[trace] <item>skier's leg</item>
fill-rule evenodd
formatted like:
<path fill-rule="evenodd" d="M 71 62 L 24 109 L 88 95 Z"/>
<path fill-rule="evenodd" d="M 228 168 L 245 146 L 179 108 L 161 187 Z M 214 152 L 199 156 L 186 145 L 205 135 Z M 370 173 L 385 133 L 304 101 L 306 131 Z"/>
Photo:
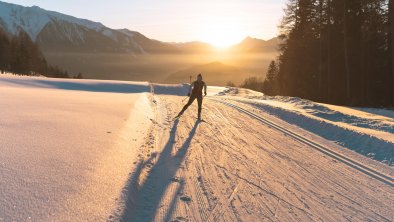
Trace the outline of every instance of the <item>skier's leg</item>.
<path fill-rule="evenodd" d="M 186 105 L 185 103 L 185 105 L 178 115 L 179 116 L 181 116 L 184 112 L 193 102 L 196 98 L 195 95 L 192 94 L 189 99 L 187 103 Z"/>
<path fill-rule="evenodd" d="M 198 106 L 198 118 L 201 119 L 201 114 L 202 106 L 202 102 L 203 98 L 202 95 L 198 95 L 200 96 L 197 96 Z"/>

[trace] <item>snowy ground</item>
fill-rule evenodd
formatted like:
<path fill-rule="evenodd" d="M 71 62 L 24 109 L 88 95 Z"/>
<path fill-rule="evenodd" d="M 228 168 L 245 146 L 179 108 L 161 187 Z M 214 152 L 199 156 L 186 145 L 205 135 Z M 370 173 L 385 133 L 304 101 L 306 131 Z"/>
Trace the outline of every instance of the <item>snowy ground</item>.
<path fill-rule="evenodd" d="M 0 221 L 55 221 L 104 220 L 111 212 L 130 172 L 133 168 L 133 163 L 138 154 L 138 145 L 148 129 L 152 112 L 149 99 L 147 83 L 136 83 L 130 84 L 115 82 L 61 80 L 21 77 L 0 77 L 0 192 Z"/>
<path fill-rule="evenodd" d="M 178 120 L 172 121 L 185 102 L 186 85 L 156 85 L 110 81 L 76 80 L 56 80 L 41 78 L 16 77 L 0 75 L 0 189 L 0 221 L 82 221 L 309 221 L 394 221 L 394 172 L 392 164 L 393 150 L 393 110 L 357 109 L 320 104 L 294 98 L 266 97 L 258 93 L 241 89 L 227 89 L 219 87 L 210 87 L 209 95 L 204 99 L 203 122 L 195 120 L 196 108 L 195 104 Z"/>
<path fill-rule="evenodd" d="M 390 165 L 394 165 L 394 110 L 382 109 L 344 107 L 319 103 L 292 97 L 270 97 L 248 90 L 233 88 L 220 93 L 223 95 L 227 95 L 233 100 L 250 105 L 259 110 L 277 117 L 298 127 L 306 130 L 345 147 L 355 151 L 361 154 Z"/>

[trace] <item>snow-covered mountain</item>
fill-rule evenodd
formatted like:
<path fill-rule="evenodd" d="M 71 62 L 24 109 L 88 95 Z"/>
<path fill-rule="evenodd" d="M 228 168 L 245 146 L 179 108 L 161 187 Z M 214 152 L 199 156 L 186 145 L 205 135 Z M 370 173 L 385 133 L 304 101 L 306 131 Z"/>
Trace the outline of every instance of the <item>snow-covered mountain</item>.
<path fill-rule="evenodd" d="M 137 54 L 148 53 L 171 52 L 176 52 L 179 50 L 170 44 L 150 39 L 137 32 L 125 29 L 117 30 L 109 28 L 100 23 L 63 14 L 56 12 L 43 9 L 37 6 L 28 7 L 2 2 L 0 0 L 0 27 L 13 36 L 23 29 L 33 40 L 37 42 L 44 51 L 55 51 L 62 50 L 71 51 L 128 52 Z"/>

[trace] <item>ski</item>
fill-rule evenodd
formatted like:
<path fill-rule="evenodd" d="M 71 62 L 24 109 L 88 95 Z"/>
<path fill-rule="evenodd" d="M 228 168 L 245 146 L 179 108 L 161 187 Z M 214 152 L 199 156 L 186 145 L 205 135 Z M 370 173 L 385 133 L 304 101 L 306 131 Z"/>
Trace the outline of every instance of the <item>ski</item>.
<path fill-rule="evenodd" d="M 178 115 L 174 117 L 172 121 L 174 121 L 180 118 L 182 115 Z"/>
<path fill-rule="evenodd" d="M 199 118 L 197 118 L 197 122 L 198 121 L 202 123 L 208 123 L 209 124 L 206 120 Z"/>

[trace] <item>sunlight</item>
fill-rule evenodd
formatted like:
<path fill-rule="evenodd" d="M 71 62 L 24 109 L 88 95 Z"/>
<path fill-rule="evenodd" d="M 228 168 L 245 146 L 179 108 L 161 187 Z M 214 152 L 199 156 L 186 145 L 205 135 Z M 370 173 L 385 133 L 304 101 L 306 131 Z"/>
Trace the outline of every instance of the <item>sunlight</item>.
<path fill-rule="evenodd" d="M 241 24 L 226 22 L 215 21 L 217 22 L 210 22 L 206 23 L 200 32 L 200 40 L 211 44 L 219 49 L 225 49 L 230 47 L 242 41 L 246 36 L 243 32 Z"/>

